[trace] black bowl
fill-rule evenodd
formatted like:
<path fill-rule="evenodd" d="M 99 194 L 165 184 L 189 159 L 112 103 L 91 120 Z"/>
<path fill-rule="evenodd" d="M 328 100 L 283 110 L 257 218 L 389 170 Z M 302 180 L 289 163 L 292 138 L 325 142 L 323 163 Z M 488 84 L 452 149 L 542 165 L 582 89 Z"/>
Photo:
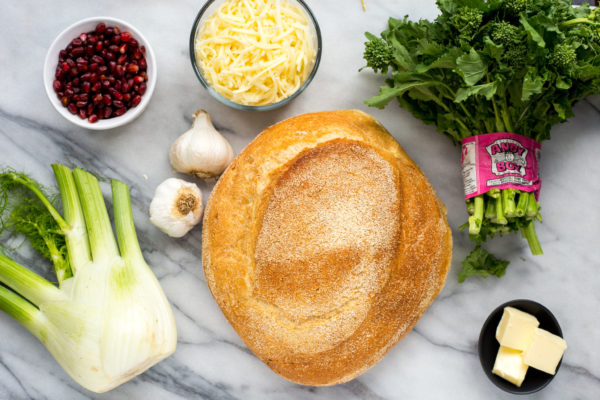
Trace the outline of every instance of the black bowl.
<path fill-rule="evenodd" d="M 510 306 L 533 315 L 537 318 L 540 323 L 539 328 L 544 329 L 558 336 L 562 337 L 562 331 L 557 320 L 554 316 L 547 308 L 540 304 L 530 300 L 520 299 L 507 302 L 499 306 L 492 312 L 483 325 L 479 338 L 478 349 L 479 356 L 482 367 L 487 376 L 496 386 L 505 391 L 515 394 L 528 394 L 536 392 L 548 385 L 554 376 L 530 367 L 520 388 L 515 385 L 492 373 L 493 368 L 496 356 L 500 346 L 495 336 L 497 327 L 501 319 L 504 308 Z M 562 360 L 557 367 L 556 373 L 558 373 Z"/>

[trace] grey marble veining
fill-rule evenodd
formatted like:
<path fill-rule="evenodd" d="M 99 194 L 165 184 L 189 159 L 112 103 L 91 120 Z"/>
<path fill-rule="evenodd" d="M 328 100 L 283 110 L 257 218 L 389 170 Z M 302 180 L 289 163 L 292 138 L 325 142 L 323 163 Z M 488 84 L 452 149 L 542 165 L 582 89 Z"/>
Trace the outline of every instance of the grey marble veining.
<path fill-rule="evenodd" d="M 137 0 L 122 2 L 25 0 L 3 4 L 0 20 L 0 164 L 25 170 L 44 183 L 53 184 L 50 162 L 61 162 L 125 181 L 132 189 L 134 215 L 143 252 L 171 301 L 178 326 L 178 349 L 174 355 L 133 380 L 108 393 L 98 396 L 81 388 L 67 376 L 38 341 L 10 317 L 0 313 L 0 399 L 361 399 L 507 399 L 511 397 L 491 384 L 481 370 L 476 350 L 480 327 L 490 311 L 505 300 L 529 297 L 549 307 L 559 319 L 569 345 L 559 374 L 546 389 L 525 399 L 600 399 L 600 330 L 598 323 L 600 304 L 600 210 L 597 199 L 600 194 L 600 100 L 593 98 L 579 103 L 570 122 L 553 128 L 551 141 L 543 143 L 543 177 L 542 200 L 544 221 L 537 229 L 545 255 L 532 257 L 524 241 L 515 235 L 492 241 L 489 249 L 510 259 L 511 263 L 505 278 L 473 279 L 457 284 L 460 262 L 473 246 L 458 228 L 466 219 L 459 168 L 459 151 L 446 139 L 394 104 L 383 110 L 369 109 L 361 102 L 376 93 L 381 79 L 367 71 L 361 72 L 363 31 L 381 32 L 388 17 L 430 18 L 436 15 L 434 1 L 366 0 L 367 10 L 363 13 L 359 0 L 308 1 L 322 27 L 324 51 L 319 73 L 306 91 L 286 107 L 271 112 L 250 113 L 233 110 L 213 100 L 198 82 L 188 61 L 188 32 L 202 1 L 152 2 Z M 188 128 L 195 109 L 204 107 L 238 152 L 263 129 L 280 120 L 305 112 L 357 107 L 371 113 L 385 125 L 428 176 L 448 210 L 448 219 L 454 233 L 454 260 L 444 290 L 416 326 L 381 362 L 356 380 L 333 387 L 310 388 L 292 384 L 276 375 L 251 354 L 220 312 L 205 283 L 200 260 L 201 228 L 197 228 L 181 240 L 169 239 L 148 222 L 147 210 L 155 188 L 162 180 L 175 175 L 168 164 L 167 151 L 173 140 Z M 124 127 L 106 132 L 92 132 L 72 126 L 55 112 L 44 93 L 41 77 L 44 55 L 53 38 L 65 27 L 78 19 L 96 15 L 114 16 L 131 22 L 150 39 L 158 59 L 158 84 L 151 103 L 139 119 Z M 24 247 L 18 259 L 39 273 L 50 267 Z M 196 181 L 207 198 L 213 184 Z"/>

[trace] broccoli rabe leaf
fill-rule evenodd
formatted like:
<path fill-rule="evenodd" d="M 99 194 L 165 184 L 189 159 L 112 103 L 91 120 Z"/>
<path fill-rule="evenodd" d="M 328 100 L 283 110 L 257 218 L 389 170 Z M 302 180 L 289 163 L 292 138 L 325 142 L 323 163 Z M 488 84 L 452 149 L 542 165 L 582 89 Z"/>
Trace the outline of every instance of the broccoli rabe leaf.
<path fill-rule="evenodd" d="M 461 284 L 467 277 L 472 276 L 486 277 L 490 275 L 501 277 L 505 274 L 509 262 L 504 260 L 499 259 L 486 251 L 481 245 L 477 245 L 466 258 L 462 263 L 462 267 L 463 267 L 458 276 L 458 280 Z"/>

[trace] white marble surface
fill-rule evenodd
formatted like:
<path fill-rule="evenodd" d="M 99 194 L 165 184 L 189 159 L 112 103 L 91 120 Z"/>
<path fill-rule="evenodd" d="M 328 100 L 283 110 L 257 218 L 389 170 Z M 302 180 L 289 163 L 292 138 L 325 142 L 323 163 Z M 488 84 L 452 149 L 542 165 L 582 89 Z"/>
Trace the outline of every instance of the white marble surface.
<path fill-rule="evenodd" d="M 179 399 L 190 398 L 239 399 L 504 399 L 512 397 L 493 386 L 483 373 L 475 350 L 480 327 L 489 312 L 502 302 L 517 298 L 531 298 L 549 307 L 559 319 L 569 346 L 560 372 L 546 389 L 528 397 L 534 399 L 596 399 L 600 397 L 600 329 L 598 322 L 600 303 L 600 210 L 597 199 L 600 194 L 598 152 L 600 148 L 600 100 L 580 102 L 571 121 L 552 130 L 553 140 L 543 143 L 543 223 L 537 226 L 545 256 L 531 257 L 524 241 L 516 235 L 495 240 L 489 248 L 512 260 L 505 278 L 471 279 L 463 284 L 456 283 L 461 261 L 472 245 L 457 228 L 466 218 L 458 163 L 459 151 L 447 139 L 394 105 L 384 110 L 367 109 L 361 101 L 376 93 L 381 79 L 366 70 L 360 74 L 363 31 L 381 32 L 389 16 L 435 17 L 434 0 L 411 1 L 367 0 L 367 12 L 361 10 L 360 0 L 308 1 L 321 25 L 324 51 L 320 68 L 311 86 L 287 107 L 267 113 L 251 113 L 232 110 L 212 99 L 194 76 L 188 57 L 188 32 L 202 1 L 163 2 L 135 0 L 115 2 L 57 0 L 52 2 L 27 0 L 3 3 L 0 18 L 0 164 L 28 171 L 46 184 L 54 184 L 49 163 L 60 162 L 83 167 L 105 176 L 120 178 L 132 186 L 134 215 L 144 253 L 160 280 L 175 311 L 180 340 L 176 354 L 139 377 L 104 395 L 94 395 L 75 384 L 34 337 L 4 313 L 0 315 L 0 399 Z M 388 128 L 428 176 L 448 210 L 449 221 L 454 231 L 454 260 L 444 290 L 411 333 L 377 365 L 356 380 L 336 387 L 312 388 L 291 384 L 275 374 L 250 353 L 224 318 L 206 287 L 200 261 L 200 226 L 182 240 L 169 239 L 147 221 L 148 205 L 157 184 L 172 174 L 166 152 L 172 141 L 189 127 L 192 112 L 201 107 L 207 110 L 238 152 L 263 128 L 287 117 L 310 111 L 357 108 L 370 112 Z M 45 96 L 41 79 L 45 51 L 57 33 L 76 20 L 95 15 L 109 15 L 130 21 L 150 39 L 158 58 L 159 82 L 149 107 L 137 121 L 125 127 L 105 132 L 86 131 L 70 124 L 57 114 Z M 49 267 L 37 255 L 23 250 L 20 260 L 39 272 Z M 213 186 L 199 182 L 206 197 Z"/>

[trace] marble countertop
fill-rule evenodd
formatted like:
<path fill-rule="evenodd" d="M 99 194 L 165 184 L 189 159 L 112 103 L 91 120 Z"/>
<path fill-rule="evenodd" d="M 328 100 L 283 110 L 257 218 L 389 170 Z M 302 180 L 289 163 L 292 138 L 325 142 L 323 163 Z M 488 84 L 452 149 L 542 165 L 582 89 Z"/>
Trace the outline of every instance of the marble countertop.
<path fill-rule="evenodd" d="M 430 126 L 426 126 L 394 104 L 384 110 L 368 109 L 362 101 L 376 93 L 381 79 L 368 71 L 361 72 L 363 31 L 378 33 L 384 29 L 388 17 L 432 18 L 436 15 L 434 0 L 366 0 L 367 9 L 364 13 L 359 0 L 307 1 L 319 21 L 323 36 L 323 55 L 319 71 L 309 88 L 289 105 L 271 112 L 253 113 L 232 110 L 210 97 L 195 77 L 188 56 L 188 32 L 202 1 L 153 2 L 138 0 L 114 2 L 56 0 L 52 2 L 25 0 L 4 3 L 0 15 L 0 163 L 24 170 L 48 185 L 54 184 L 50 163 L 60 162 L 85 168 L 101 175 L 120 179 L 131 185 L 135 219 L 145 257 L 157 275 L 173 307 L 178 328 L 178 349 L 172 357 L 109 393 L 98 396 L 81 388 L 64 373 L 40 342 L 8 316 L 0 312 L 0 399 L 192 399 L 506 399 L 510 397 L 489 382 L 480 366 L 476 349 L 480 327 L 492 308 L 510 299 L 531 298 L 549 307 L 560 321 L 569 346 L 559 373 L 549 386 L 529 399 L 597 399 L 600 395 L 600 330 L 597 319 L 600 306 L 600 210 L 596 196 L 600 195 L 600 102 L 596 97 L 582 102 L 575 109 L 575 117 L 552 130 L 553 139 L 543 144 L 543 222 L 536 227 L 546 255 L 533 257 L 518 234 L 492 241 L 488 249 L 511 260 L 506 276 L 456 283 L 461 261 L 473 245 L 458 228 L 466 219 L 459 165 L 459 150 Z M 201 227 L 196 228 L 182 240 L 169 239 L 148 222 L 148 206 L 157 184 L 173 175 L 166 154 L 173 140 L 189 127 L 193 111 L 204 107 L 238 152 L 266 126 L 304 112 L 351 108 L 366 110 L 382 122 L 426 173 L 448 210 L 448 218 L 454 234 L 454 257 L 445 288 L 414 329 L 375 366 L 354 381 L 333 387 L 302 387 L 278 377 L 249 351 L 222 315 L 205 284 L 201 263 Z M 98 15 L 114 16 L 132 22 L 151 42 L 158 58 L 158 84 L 149 106 L 139 119 L 122 128 L 101 132 L 88 131 L 71 125 L 53 109 L 42 87 L 42 66 L 46 51 L 56 34 L 76 20 Z M 36 254 L 21 250 L 20 259 L 38 272 L 49 268 Z M 197 181 L 206 198 L 213 185 Z"/>

